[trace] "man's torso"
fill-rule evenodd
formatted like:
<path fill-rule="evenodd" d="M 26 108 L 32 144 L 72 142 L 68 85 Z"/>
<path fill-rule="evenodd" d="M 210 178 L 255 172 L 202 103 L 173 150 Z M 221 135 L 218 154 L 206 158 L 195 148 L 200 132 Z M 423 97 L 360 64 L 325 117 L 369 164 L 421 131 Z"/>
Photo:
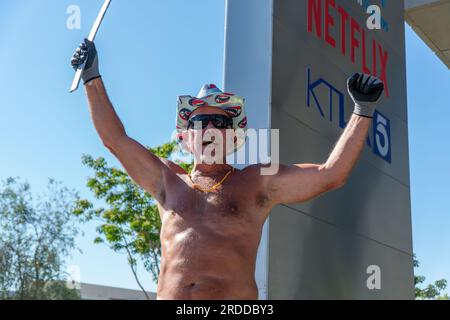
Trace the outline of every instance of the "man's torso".
<path fill-rule="evenodd" d="M 270 201 L 264 191 L 258 169 L 255 167 L 242 170 L 235 170 L 224 183 L 215 192 L 206 193 L 193 189 L 187 175 L 178 173 L 176 177 L 172 176 L 173 181 L 166 181 L 165 204 L 159 204 L 162 226 L 161 235 L 162 255 L 158 288 L 158 299 L 256 299 L 258 295 L 254 275 L 257 250 L 264 222 L 271 209 Z M 215 182 L 201 179 L 201 185 Z"/>

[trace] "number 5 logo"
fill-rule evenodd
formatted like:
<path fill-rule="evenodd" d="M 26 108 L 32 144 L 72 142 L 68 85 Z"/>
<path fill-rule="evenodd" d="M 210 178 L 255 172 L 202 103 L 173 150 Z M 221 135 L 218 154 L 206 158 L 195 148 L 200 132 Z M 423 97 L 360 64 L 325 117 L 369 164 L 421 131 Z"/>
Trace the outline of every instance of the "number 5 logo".
<path fill-rule="evenodd" d="M 389 163 L 391 163 L 391 137 L 390 124 L 390 120 L 383 115 L 379 112 L 375 110 L 374 119 L 374 123 L 373 127 L 374 131 L 374 135 L 373 152 L 380 157 Z"/>

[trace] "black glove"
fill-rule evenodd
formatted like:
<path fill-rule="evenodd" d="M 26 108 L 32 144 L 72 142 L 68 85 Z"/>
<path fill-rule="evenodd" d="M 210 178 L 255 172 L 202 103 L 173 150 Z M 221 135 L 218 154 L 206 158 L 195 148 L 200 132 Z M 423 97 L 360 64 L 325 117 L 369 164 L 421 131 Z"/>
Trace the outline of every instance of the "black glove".
<path fill-rule="evenodd" d="M 85 84 L 94 79 L 101 77 L 99 73 L 98 58 L 97 51 L 94 43 L 86 39 L 80 44 L 72 58 L 71 63 L 74 69 L 78 69 L 78 67 L 84 63 L 86 64 L 82 73 L 82 77 L 84 84 Z"/>
<path fill-rule="evenodd" d="M 376 77 L 361 73 L 356 73 L 348 79 L 347 84 L 349 93 L 351 97 L 355 103 L 354 113 L 361 116 L 372 118 L 376 107 L 384 90 L 384 86 L 383 82 Z"/>

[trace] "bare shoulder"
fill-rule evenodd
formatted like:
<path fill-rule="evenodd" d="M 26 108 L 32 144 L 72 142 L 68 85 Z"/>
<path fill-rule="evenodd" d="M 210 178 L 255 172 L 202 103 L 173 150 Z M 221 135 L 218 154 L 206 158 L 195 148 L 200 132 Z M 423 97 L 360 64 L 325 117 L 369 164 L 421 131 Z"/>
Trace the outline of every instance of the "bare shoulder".
<path fill-rule="evenodd" d="M 275 163 L 257 163 L 259 164 L 254 164 L 247 167 L 243 170 L 243 172 L 254 177 L 259 176 L 263 179 L 268 180 L 264 178 L 276 175 L 278 172 L 286 166 L 281 164 Z"/>
<path fill-rule="evenodd" d="M 284 174 L 289 166 L 277 163 L 259 163 L 246 167 L 243 171 L 244 177 L 251 179 L 259 186 L 262 191 L 268 194 L 272 194 L 274 183 L 279 176 Z"/>
<path fill-rule="evenodd" d="M 179 165 L 174 162 L 164 158 L 159 157 L 160 161 L 171 171 L 177 174 L 186 174 L 186 171 Z"/>
<path fill-rule="evenodd" d="M 263 188 L 268 186 L 272 177 L 276 175 L 283 166 L 281 165 L 269 163 L 257 163 L 259 164 L 254 164 L 247 167 L 242 170 L 242 177 L 251 179 Z"/>
<path fill-rule="evenodd" d="M 254 165 L 250 165 L 241 170 L 241 173 L 246 176 L 254 176 L 254 177 L 258 176 L 261 170 L 260 170 L 263 165 L 264 164 L 252 164 Z"/>

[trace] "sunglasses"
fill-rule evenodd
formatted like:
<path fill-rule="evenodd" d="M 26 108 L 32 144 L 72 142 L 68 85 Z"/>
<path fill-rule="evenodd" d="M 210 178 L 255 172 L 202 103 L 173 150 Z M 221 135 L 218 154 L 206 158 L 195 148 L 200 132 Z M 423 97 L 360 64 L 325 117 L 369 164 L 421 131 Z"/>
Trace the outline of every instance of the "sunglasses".
<path fill-rule="evenodd" d="M 200 121 L 202 125 L 202 129 L 205 129 L 211 121 L 216 130 L 217 129 L 231 129 L 233 125 L 233 122 L 231 118 L 225 115 L 215 114 L 204 114 L 200 115 L 197 115 L 193 117 L 188 120 L 188 129 L 191 128 L 198 129 L 194 126 Z"/>

